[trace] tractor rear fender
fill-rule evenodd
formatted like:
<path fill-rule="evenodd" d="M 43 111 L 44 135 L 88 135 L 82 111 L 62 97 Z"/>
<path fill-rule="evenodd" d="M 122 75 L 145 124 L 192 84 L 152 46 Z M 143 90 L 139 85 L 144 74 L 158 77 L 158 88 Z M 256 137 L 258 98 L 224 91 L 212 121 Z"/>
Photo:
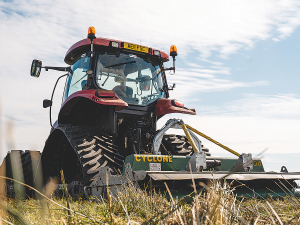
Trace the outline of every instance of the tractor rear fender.
<path fill-rule="evenodd" d="M 82 166 L 79 160 L 78 156 L 74 150 L 65 134 L 60 128 L 55 128 L 50 134 L 45 144 L 42 154 L 41 159 L 44 177 L 44 178 L 48 179 L 51 177 L 55 177 L 60 178 L 60 171 L 63 170 L 66 182 L 68 183 L 74 180 L 79 180 L 79 181 L 83 180 L 82 173 Z M 47 182 L 47 180 L 44 181 Z"/>
<path fill-rule="evenodd" d="M 159 101 L 158 99 L 155 110 L 155 115 L 158 116 L 162 116 L 171 113 L 182 113 L 187 114 L 196 115 L 196 113 L 195 109 L 191 109 L 181 106 L 176 106 L 178 105 L 174 104 L 174 100 L 168 99 L 160 99 Z"/>
<path fill-rule="evenodd" d="M 122 100 L 118 98 L 118 97 L 113 91 L 103 90 L 98 90 L 92 89 L 90 90 L 84 90 L 76 92 L 69 96 L 63 104 L 60 110 L 59 115 L 66 115 L 70 114 L 70 113 L 76 104 L 82 99 L 90 100 L 91 101 L 97 104 L 104 105 L 111 105 L 116 106 L 116 111 L 118 111 L 124 109 L 128 107 L 128 104 Z"/>
<path fill-rule="evenodd" d="M 114 130 L 109 129 L 115 126 L 115 121 L 114 112 L 127 108 L 128 104 L 119 98 L 113 91 L 101 90 L 84 90 L 75 93 L 68 97 L 62 106 L 58 118 L 58 124 L 69 124 L 80 125 L 93 126 L 99 124 L 103 125 L 105 127 L 103 129 L 114 134 Z"/>

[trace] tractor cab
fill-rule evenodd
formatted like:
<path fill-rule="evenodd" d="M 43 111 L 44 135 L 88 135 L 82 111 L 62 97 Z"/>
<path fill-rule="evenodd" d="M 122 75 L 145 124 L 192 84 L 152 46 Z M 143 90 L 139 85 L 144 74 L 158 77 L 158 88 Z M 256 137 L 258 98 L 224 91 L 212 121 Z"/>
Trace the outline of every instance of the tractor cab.
<path fill-rule="evenodd" d="M 156 56 L 153 60 L 151 57 L 143 57 L 143 55 L 133 52 L 129 52 L 123 51 L 117 54 L 109 49 L 102 46 L 95 49 L 96 54 L 92 57 L 87 53 L 82 53 L 79 58 L 71 67 L 71 71 L 69 75 L 65 91 L 65 100 L 71 95 L 76 92 L 89 89 L 110 90 L 115 92 L 117 96 L 128 104 L 133 105 L 144 106 L 148 105 L 156 100 L 165 96 L 164 83 L 162 73 L 162 62 Z M 91 71 L 91 76 L 88 75 L 88 71 Z"/>
<path fill-rule="evenodd" d="M 65 101 L 74 93 L 79 91 L 95 89 L 97 90 L 112 91 L 121 99 L 129 105 L 146 106 L 159 99 L 169 97 L 168 92 L 168 87 L 166 77 L 164 71 L 163 63 L 169 61 L 169 55 L 159 50 L 126 42 L 102 38 L 96 38 L 94 28 L 90 27 L 87 39 L 82 40 L 73 45 L 68 51 L 65 57 L 65 62 L 71 66 L 64 95 Z"/>
<path fill-rule="evenodd" d="M 67 71 L 68 73 L 60 77 L 67 76 L 63 100 L 56 125 L 61 124 L 68 124 L 96 126 L 101 125 L 106 132 L 113 134 L 118 133 L 122 126 L 126 126 L 130 123 L 136 124 L 141 122 L 156 130 L 156 123 L 158 119 L 167 114 L 172 113 L 182 113 L 196 115 L 195 110 L 186 108 L 181 102 L 169 99 L 169 90 L 173 90 L 174 86 L 170 87 L 168 85 L 165 71 L 172 70 L 175 72 L 175 56 L 177 56 L 177 51 L 176 46 L 171 46 L 170 55 L 173 59 L 173 67 L 165 68 L 163 64 L 169 60 L 169 55 L 160 50 L 144 46 L 116 40 L 98 37 L 95 36 L 95 28 L 89 27 L 87 38 L 79 41 L 69 48 L 65 56 L 64 60 L 70 67 L 42 67 L 42 62 L 38 60 L 33 60 L 31 71 L 31 76 L 39 77 L 41 68 L 63 71 Z M 56 84 L 52 94 L 51 100 L 44 100 L 43 105 L 45 108 L 50 106 L 50 123 L 52 127 L 51 112 L 52 100 Z M 121 127 L 121 121 L 124 121 Z"/>

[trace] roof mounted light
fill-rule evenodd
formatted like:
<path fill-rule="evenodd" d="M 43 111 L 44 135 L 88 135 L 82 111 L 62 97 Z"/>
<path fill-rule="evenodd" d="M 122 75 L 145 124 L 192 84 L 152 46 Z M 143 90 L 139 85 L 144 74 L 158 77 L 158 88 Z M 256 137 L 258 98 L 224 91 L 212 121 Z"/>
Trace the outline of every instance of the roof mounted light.
<path fill-rule="evenodd" d="M 170 57 L 171 55 L 174 59 L 175 56 L 177 56 L 177 47 L 174 45 L 173 44 L 170 48 Z"/>
<path fill-rule="evenodd" d="M 175 57 L 179 54 L 177 54 L 177 47 L 174 45 L 173 44 L 170 48 L 170 56 L 172 56 L 173 60 L 173 68 L 172 68 L 175 74 L 175 59 L 176 61 Z"/>
<path fill-rule="evenodd" d="M 115 48 L 119 48 L 119 43 L 114 41 L 111 41 L 110 44 L 110 46 Z"/>
<path fill-rule="evenodd" d="M 153 50 L 153 54 L 157 56 L 160 56 L 160 51 L 158 50 Z"/>
<path fill-rule="evenodd" d="M 108 91 L 104 92 L 101 90 L 96 90 L 95 92 L 95 96 L 101 98 L 111 98 L 115 97 L 115 93 L 112 91 Z"/>
<path fill-rule="evenodd" d="M 92 58 L 94 54 L 93 51 L 93 40 L 97 37 L 95 36 L 96 32 L 94 27 L 89 27 L 88 30 L 88 36 L 86 36 L 90 39 L 91 45 L 91 50 L 90 55 Z"/>
<path fill-rule="evenodd" d="M 88 28 L 88 36 L 87 37 L 92 40 L 96 38 L 95 33 L 96 35 L 96 31 L 95 28 L 91 26 L 91 27 Z"/>

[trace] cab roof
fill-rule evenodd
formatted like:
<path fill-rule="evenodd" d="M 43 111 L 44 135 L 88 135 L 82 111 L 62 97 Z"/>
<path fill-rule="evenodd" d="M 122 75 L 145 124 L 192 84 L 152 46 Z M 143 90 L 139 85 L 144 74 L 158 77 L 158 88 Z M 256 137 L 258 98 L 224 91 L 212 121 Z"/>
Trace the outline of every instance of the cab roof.
<path fill-rule="evenodd" d="M 169 55 L 166 53 L 162 51 L 156 49 L 138 45 L 127 43 L 129 42 L 124 42 L 117 40 L 109 39 L 99 37 L 101 38 L 95 38 L 93 41 L 94 46 L 101 46 L 114 48 L 115 47 L 110 47 L 112 46 L 112 42 L 117 43 L 118 43 L 118 48 L 114 49 L 125 49 L 128 44 L 131 45 L 142 47 L 148 49 L 148 53 L 142 52 L 138 50 L 130 50 L 128 51 L 136 52 L 141 54 L 145 54 L 152 55 L 158 57 L 154 52 L 155 52 L 159 51 L 161 60 L 165 62 L 169 61 Z M 72 65 L 78 57 L 78 55 L 79 55 L 90 50 L 90 39 L 86 38 L 78 42 L 71 46 L 67 52 L 64 60 L 67 64 Z M 123 44 L 126 43 L 125 45 Z"/>

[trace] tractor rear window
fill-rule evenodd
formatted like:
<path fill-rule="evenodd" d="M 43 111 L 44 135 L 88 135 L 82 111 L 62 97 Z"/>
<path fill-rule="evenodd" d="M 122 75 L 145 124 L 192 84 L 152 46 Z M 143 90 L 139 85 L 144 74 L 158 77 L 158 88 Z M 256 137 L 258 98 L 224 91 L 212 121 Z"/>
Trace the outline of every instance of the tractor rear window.
<path fill-rule="evenodd" d="M 66 87 L 65 95 L 65 99 L 66 99 L 72 94 L 78 91 L 80 91 L 84 89 L 87 82 L 87 75 L 86 71 L 89 69 L 90 57 L 88 57 L 84 54 L 72 67 L 73 74 L 70 73 L 68 79 Z"/>
<path fill-rule="evenodd" d="M 119 57 L 105 53 L 106 54 L 99 54 L 97 64 L 96 81 L 100 89 L 113 90 L 118 96 L 120 98 L 129 104 L 145 106 L 159 98 L 163 98 L 163 86 L 160 65 L 144 61 L 143 59 L 135 55 L 121 53 Z"/>

